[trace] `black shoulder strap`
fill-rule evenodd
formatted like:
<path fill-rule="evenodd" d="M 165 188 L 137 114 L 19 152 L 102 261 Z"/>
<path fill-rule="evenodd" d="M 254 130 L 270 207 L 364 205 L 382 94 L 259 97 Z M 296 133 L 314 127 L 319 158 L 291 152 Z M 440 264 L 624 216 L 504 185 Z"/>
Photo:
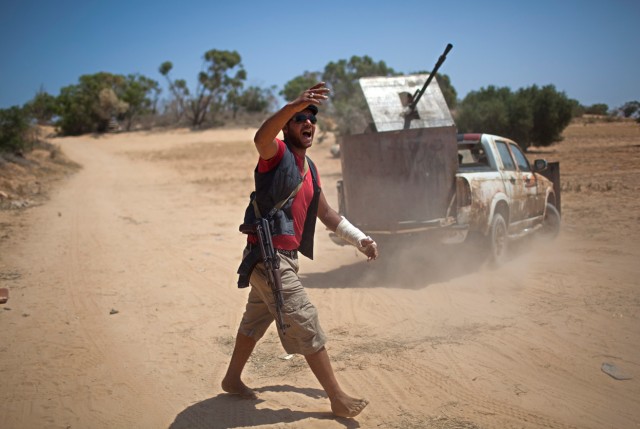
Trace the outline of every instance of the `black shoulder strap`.
<path fill-rule="evenodd" d="M 314 185 L 314 190 L 315 192 L 315 188 L 319 187 L 318 184 L 316 167 L 312 160 L 307 156 L 306 155 L 306 159 L 309 165 L 309 170 L 310 170 L 312 174 L 312 178 Z"/>
<path fill-rule="evenodd" d="M 262 259 L 260 248 L 255 245 L 243 259 L 237 271 L 238 276 L 239 274 L 238 283 L 238 288 L 244 288 L 249 286 L 251 274 L 255 267 Z"/>

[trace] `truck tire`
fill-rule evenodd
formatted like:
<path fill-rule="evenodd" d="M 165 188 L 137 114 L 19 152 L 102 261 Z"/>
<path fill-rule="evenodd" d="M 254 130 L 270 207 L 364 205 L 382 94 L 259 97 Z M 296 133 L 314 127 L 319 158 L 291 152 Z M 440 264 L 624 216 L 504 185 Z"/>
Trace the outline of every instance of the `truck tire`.
<path fill-rule="evenodd" d="M 508 239 L 508 233 L 506 221 L 501 213 L 495 213 L 494 217 L 493 217 L 488 237 L 490 252 L 490 256 L 489 261 L 492 266 L 498 266 L 502 264 L 506 258 Z"/>
<path fill-rule="evenodd" d="M 559 213 L 555 206 L 547 202 L 545 214 L 542 225 L 542 236 L 545 238 L 552 239 L 556 237 L 559 233 L 560 229 L 561 218 Z"/>

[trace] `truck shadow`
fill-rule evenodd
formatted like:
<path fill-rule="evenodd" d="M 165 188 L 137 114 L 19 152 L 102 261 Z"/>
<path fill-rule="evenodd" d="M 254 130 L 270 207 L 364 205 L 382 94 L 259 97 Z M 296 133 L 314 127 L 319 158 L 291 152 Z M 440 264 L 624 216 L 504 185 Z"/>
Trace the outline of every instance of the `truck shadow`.
<path fill-rule="evenodd" d="M 418 247 L 402 248 L 387 245 L 381 248 L 381 254 L 378 260 L 342 266 L 331 271 L 319 273 L 301 274 L 304 286 L 308 288 L 364 288 L 377 287 L 419 289 L 434 283 L 444 282 L 485 270 L 497 269 L 489 261 L 489 253 L 483 242 L 473 241 L 455 245 L 430 244 Z M 531 251 L 531 241 L 524 239 L 510 244 L 509 254 L 503 264 L 508 264 L 513 260 Z"/>

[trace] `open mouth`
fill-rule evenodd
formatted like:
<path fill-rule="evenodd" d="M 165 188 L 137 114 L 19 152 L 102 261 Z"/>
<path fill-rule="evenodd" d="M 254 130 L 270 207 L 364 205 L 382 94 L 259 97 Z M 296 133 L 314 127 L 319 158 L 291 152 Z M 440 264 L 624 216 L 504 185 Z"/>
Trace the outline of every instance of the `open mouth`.
<path fill-rule="evenodd" d="M 312 131 L 310 130 L 306 130 L 302 131 L 302 136 L 306 138 L 311 138 L 312 136 Z"/>

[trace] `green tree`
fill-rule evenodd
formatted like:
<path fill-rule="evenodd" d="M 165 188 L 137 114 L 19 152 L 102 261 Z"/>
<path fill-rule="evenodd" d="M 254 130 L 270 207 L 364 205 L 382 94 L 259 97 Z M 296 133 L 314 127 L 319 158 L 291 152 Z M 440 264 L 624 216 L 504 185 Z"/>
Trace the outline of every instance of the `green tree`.
<path fill-rule="evenodd" d="M 442 73 L 437 73 L 436 79 L 449 109 L 452 110 L 457 107 L 457 92 L 452 84 L 449 76 Z"/>
<path fill-rule="evenodd" d="M 63 87 L 57 99 L 57 113 L 59 117 L 57 124 L 63 134 L 70 135 L 77 135 L 86 133 L 107 131 L 111 121 L 117 119 L 126 121 L 126 128 L 130 129 L 133 122 L 139 115 L 151 111 L 160 90 L 157 82 L 138 74 L 126 76 L 103 72 L 80 76 L 78 84 Z"/>
<path fill-rule="evenodd" d="M 343 59 L 336 62 L 330 62 L 325 67 L 322 78 L 332 90 L 332 95 L 330 99 L 330 115 L 335 123 L 338 134 L 345 135 L 363 132 L 373 122 L 358 80 L 363 77 L 384 76 L 393 76 L 397 73 L 383 61 L 376 62 L 368 56 L 352 56 L 348 61 Z"/>
<path fill-rule="evenodd" d="M 102 132 L 106 131 L 112 118 L 125 112 L 129 105 L 119 98 L 125 89 L 126 80 L 124 76 L 103 72 L 90 75 L 84 75 L 79 78 L 79 83 L 62 88 L 57 100 L 59 120 L 57 124 L 63 134 L 70 135 L 76 135 L 94 132 Z"/>
<path fill-rule="evenodd" d="M 7 109 L 0 109 L 0 152 L 4 152 L 8 153 L 19 152 L 29 148 L 32 142 L 28 134 L 30 127 L 30 122 L 31 118 L 28 109 L 22 108 L 18 106 L 13 106 Z"/>
<path fill-rule="evenodd" d="M 238 105 L 248 112 L 253 113 L 257 113 L 266 111 L 274 98 L 272 91 L 273 90 L 261 88 L 256 86 L 250 86 L 240 94 L 238 101 Z"/>
<path fill-rule="evenodd" d="M 56 113 L 57 107 L 57 98 L 49 94 L 41 88 L 36 94 L 32 100 L 27 103 L 26 107 L 31 115 L 40 125 L 49 124 Z"/>
<path fill-rule="evenodd" d="M 296 77 L 286 83 L 283 90 L 278 93 L 287 101 L 291 101 L 295 99 L 304 91 L 317 83 L 321 80 L 321 73 L 306 71 L 301 75 Z"/>
<path fill-rule="evenodd" d="M 510 128 L 509 123 L 510 119 L 508 106 L 510 100 L 513 96 L 511 90 L 507 87 L 500 88 L 491 85 L 486 88 L 482 88 L 478 91 L 473 91 L 468 94 L 459 106 L 456 119 L 456 123 L 460 132 L 484 132 L 492 134 L 502 134 L 506 136 L 507 132 Z"/>
<path fill-rule="evenodd" d="M 533 127 L 533 118 L 532 107 L 527 95 L 526 90 L 520 90 L 515 93 L 505 98 L 505 102 L 507 110 L 508 122 L 503 134 L 518 142 L 521 147 L 525 149 L 529 146 L 531 139 L 531 135 Z M 497 134 L 501 134 L 499 131 Z"/>
<path fill-rule="evenodd" d="M 204 53 L 203 69 L 198 75 L 196 90 L 190 94 L 184 81 L 171 81 L 169 73 L 173 66 L 168 60 L 160 65 L 159 72 L 168 79 L 170 88 L 180 107 L 189 119 L 192 127 L 197 128 L 201 127 L 208 113 L 214 115 L 232 103 L 238 98 L 247 74 L 241 63 L 241 57 L 237 51 L 225 51 L 212 49 Z"/>
<path fill-rule="evenodd" d="M 565 94 L 557 91 L 552 84 L 541 88 L 535 85 L 522 89 L 514 94 L 508 87 L 498 88 L 493 86 L 470 92 L 459 105 L 456 120 L 459 132 L 481 132 L 500 135 L 514 139 L 526 150 L 530 145 L 547 146 L 562 139 L 561 133 L 570 122 L 575 105 L 575 102 L 567 98 Z"/>
<path fill-rule="evenodd" d="M 224 51 L 212 49 L 206 52 L 204 57 L 207 64 L 206 71 L 200 74 L 200 83 L 204 89 L 210 96 L 212 107 L 214 113 L 223 109 L 229 102 L 237 97 L 241 91 L 247 76 L 246 72 L 243 67 L 240 54 L 236 51 Z M 204 114 L 199 124 L 204 120 Z M 206 96 L 201 99 L 205 100 Z"/>
<path fill-rule="evenodd" d="M 121 96 L 122 101 L 127 103 L 128 107 L 126 111 L 120 115 L 125 122 L 125 128 L 128 132 L 130 130 L 134 121 L 142 115 L 151 113 L 155 114 L 157 101 L 161 91 L 158 82 L 142 75 L 138 74 L 129 74 L 125 80 Z"/>
<path fill-rule="evenodd" d="M 640 102 L 638 101 L 629 101 L 619 108 L 619 110 L 623 115 L 626 118 L 633 117 L 639 113 L 640 113 Z M 640 118 L 640 115 L 637 116 Z"/>
<path fill-rule="evenodd" d="M 562 132 L 569 124 L 572 118 L 572 103 L 563 92 L 557 92 L 554 85 L 548 85 L 538 89 L 535 85 L 531 88 L 533 93 L 531 102 L 532 104 L 533 120 L 530 143 L 535 146 L 548 146 L 554 143 L 562 140 Z"/>
<path fill-rule="evenodd" d="M 608 105 L 603 103 L 597 103 L 599 104 L 594 104 L 590 106 L 586 107 L 584 113 L 586 114 L 599 115 L 606 116 L 608 113 L 608 109 L 609 111 Z"/>
<path fill-rule="evenodd" d="M 585 111 L 585 107 L 580 104 L 577 100 L 573 99 L 570 100 L 572 111 L 572 117 L 575 118 L 581 117 L 584 115 Z"/>
<path fill-rule="evenodd" d="M 186 81 L 182 79 L 173 80 L 169 74 L 173 68 L 173 64 L 169 61 L 165 61 L 160 65 L 159 70 L 160 74 L 164 76 L 168 82 L 170 91 L 174 98 L 172 105 L 175 109 L 176 121 L 179 124 L 182 119 L 186 110 L 185 105 L 190 95 Z"/>

